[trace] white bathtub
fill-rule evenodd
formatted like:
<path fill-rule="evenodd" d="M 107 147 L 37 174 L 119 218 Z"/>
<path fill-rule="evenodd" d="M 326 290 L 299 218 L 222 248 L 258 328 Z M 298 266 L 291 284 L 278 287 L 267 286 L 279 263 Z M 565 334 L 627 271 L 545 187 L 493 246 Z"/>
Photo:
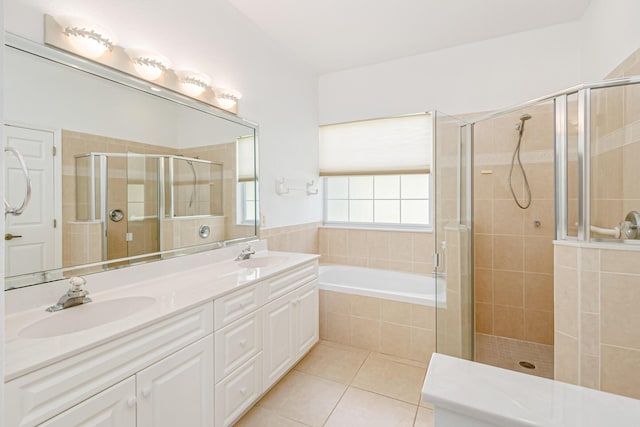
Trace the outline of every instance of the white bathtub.
<path fill-rule="evenodd" d="M 384 299 L 435 307 L 437 301 L 437 307 L 446 307 L 446 288 L 444 278 L 438 277 L 437 292 L 434 277 L 409 273 L 342 265 L 321 265 L 319 269 L 319 288 L 323 290 L 337 292 L 367 296 Z"/>

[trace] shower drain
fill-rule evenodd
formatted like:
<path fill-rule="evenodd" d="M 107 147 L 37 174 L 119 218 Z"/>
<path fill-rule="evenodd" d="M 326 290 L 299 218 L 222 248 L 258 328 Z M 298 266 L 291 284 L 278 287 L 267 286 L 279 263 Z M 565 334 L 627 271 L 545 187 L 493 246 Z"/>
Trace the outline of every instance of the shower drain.
<path fill-rule="evenodd" d="M 536 367 L 533 363 L 526 361 L 520 361 L 519 364 L 522 367 L 528 369 L 535 369 Z"/>

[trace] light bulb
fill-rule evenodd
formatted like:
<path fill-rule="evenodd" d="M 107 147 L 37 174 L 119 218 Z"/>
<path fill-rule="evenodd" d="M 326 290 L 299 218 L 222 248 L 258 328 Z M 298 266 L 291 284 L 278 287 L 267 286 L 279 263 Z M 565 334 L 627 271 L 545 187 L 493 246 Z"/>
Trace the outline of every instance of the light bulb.
<path fill-rule="evenodd" d="M 223 108 L 227 109 L 231 108 L 236 105 L 238 101 L 242 96 L 242 94 L 232 89 L 218 88 L 216 91 L 216 95 L 219 105 Z"/>
<path fill-rule="evenodd" d="M 143 78 L 150 81 L 158 79 L 170 66 L 170 61 L 165 57 L 157 53 L 135 49 L 124 49 L 130 58 L 137 73 Z"/>
<path fill-rule="evenodd" d="M 53 18 L 59 23 L 73 48 L 81 55 L 91 59 L 95 59 L 101 56 L 108 51 L 112 51 L 116 41 L 114 36 L 106 29 L 98 25 L 86 22 L 79 18 L 63 16 Z"/>
<path fill-rule="evenodd" d="M 210 78 L 203 74 L 191 71 L 181 71 L 177 73 L 180 81 L 180 85 L 187 95 L 194 97 L 196 97 L 203 93 L 209 84 L 210 82 Z"/>

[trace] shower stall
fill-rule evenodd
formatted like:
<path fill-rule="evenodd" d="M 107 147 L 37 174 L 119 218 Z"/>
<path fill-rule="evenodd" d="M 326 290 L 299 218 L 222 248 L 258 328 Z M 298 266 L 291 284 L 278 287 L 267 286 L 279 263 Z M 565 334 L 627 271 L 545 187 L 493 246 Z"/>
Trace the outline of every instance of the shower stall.
<path fill-rule="evenodd" d="M 437 309 L 437 351 L 451 355 L 550 378 L 554 377 L 554 342 L 558 334 L 557 315 L 554 311 L 554 240 L 584 243 L 638 245 L 640 213 L 639 169 L 635 166 L 640 159 L 640 77 L 625 77 L 579 86 L 480 117 L 455 118 L 439 113 L 435 113 L 435 230 L 434 228 L 438 286 L 446 287 L 447 303 Z"/>
<path fill-rule="evenodd" d="M 105 261 L 159 252 L 167 247 L 162 240 L 171 240 L 170 236 L 162 236 L 163 223 L 174 220 L 222 215 L 222 165 L 206 160 L 178 155 L 92 152 L 75 156 L 76 223 L 95 224 L 94 242 L 101 246 L 101 259 L 92 261 Z"/>

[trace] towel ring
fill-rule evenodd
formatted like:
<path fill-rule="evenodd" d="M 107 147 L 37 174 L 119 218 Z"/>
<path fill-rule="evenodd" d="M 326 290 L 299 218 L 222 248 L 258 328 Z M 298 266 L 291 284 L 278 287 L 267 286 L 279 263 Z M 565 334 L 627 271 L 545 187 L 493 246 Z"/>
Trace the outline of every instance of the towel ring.
<path fill-rule="evenodd" d="M 24 175 L 26 186 L 26 193 L 22 203 L 19 207 L 11 207 L 5 199 L 4 202 L 5 211 L 5 215 L 10 214 L 16 216 L 21 215 L 27 206 L 30 200 L 31 196 L 31 182 L 26 164 L 23 157 L 20 152 L 16 149 L 12 147 L 5 147 L 3 152 L 8 152 L 15 155 L 20 165 L 22 171 Z"/>

